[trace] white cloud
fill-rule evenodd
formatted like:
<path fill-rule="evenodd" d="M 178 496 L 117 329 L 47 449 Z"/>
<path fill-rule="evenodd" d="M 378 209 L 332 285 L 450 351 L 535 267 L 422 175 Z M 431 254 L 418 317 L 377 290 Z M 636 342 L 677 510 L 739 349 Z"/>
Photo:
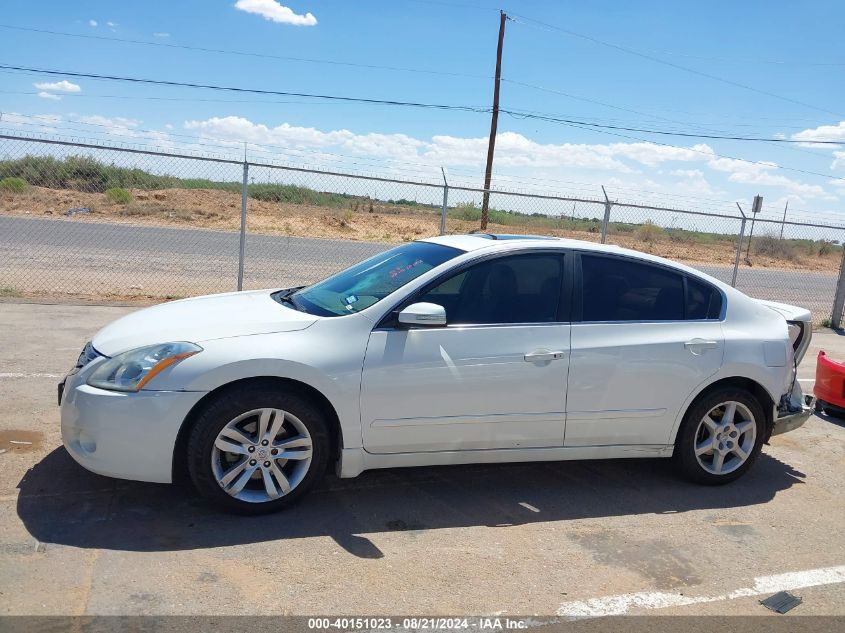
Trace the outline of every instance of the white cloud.
<path fill-rule="evenodd" d="M 296 14 L 292 9 L 282 5 L 276 0 L 237 0 L 234 5 L 236 9 L 249 13 L 260 15 L 266 19 L 274 22 L 299 26 L 316 26 L 317 20 L 310 12 L 303 15 Z"/>
<path fill-rule="evenodd" d="M 98 26 L 98 22 L 95 20 L 91 19 L 88 23 L 91 27 L 96 27 Z"/>
<path fill-rule="evenodd" d="M 272 152 L 272 146 L 311 152 L 333 151 L 351 156 L 362 156 L 394 162 L 417 161 L 423 164 L 476 168 L 483 167 L 487 149 L 488 137 L 472 138 L 436 135 L 427 140 L 419 139 L 402 134 L 357 134 L 347 130 L 324 131 L 313 128 L 291 126 L 287 123 L 274 127 L 256 123 L 242 117 L 228 116 L 185 122 L 185 128 L 199 132 L 207 138 L 239 142 L 246 141 Z M 649 167 L 668 162 L 706 161 L 713 156 L 713 150 L 705 144 L 678 148 L 644 142 L 604 144 L 540 143 L 514 132 L 502 132 L 497 136 L 496 153 L 496 167 L 531 170 L 595 170 L 620 174 L 638 174 L 641 166 Z M 696 174 L 687 174 L 686 186 L 698 193 L 711 192 L 711 187 L 699 170 Z"/>
<path fill-rule="evenodd" d="M 49 90 L 62 92 L 75 93 L 81 92 L 81 87 L 64 79 L 58 82 L 38 82 L 33 84 L 38 90 Z"/>
<path fill-rule="evenodd" d="M 170 37 L 170 33 L 164 32 L 157 32 L 153 33 L 153 36 L 159 38 L 168 38 Z"/>
<path fill-rule="evenodd" d="M 685 193 L 696 195 L 714 195 L 716 192 L 711 184 L 707 179 L 703 171 L 699 169 L 677 169 L 669 172 L 670 175 L 680 178 Z"/>
<path fill-rule="evenodd" d="M 830 166 L 831 170 L 835 170 L 840 168 L 845 169 L 845 151 L 835 151 L 833 153 L 834 159 Z"/>
<path fill-rule="evenodd" d="M 13 127 L 26 127 L 28 132 L 33 124 L 36 123 L 42 128 L 37 131 L 42 132 L 56 133 L 60 130 L 56 126 L 63 122 L 63 118 L 59 115 L 28 115 L 12 112 L 3 112 L 3 124 Z"/>
<path fill-rule="evenodd" d="M 59 95 L 43 91 L 37 94 L 38 97 L 51 100 L 60 100 L 63 98 Z"/>
<path fill-rule="evenodd" d="M 813 143 L 813 141 L 841 141 L 845 144 L 845 121 L 841 121 L 835 125 L 824 125 L 799 132 L 792 135 L 792 140 L 807 141 L 804 145 L 811 147 L 831 147 L 828 145 L 821 145 L 817 143 Z"/>
<path fill-rule="evenodd" d="M 653 166 L 666 161 L 683 161 L 688 162 L 706 160 L 715 153 L 707 144 L 698 144 L 688 148 L 662 145 L 646 142 L 638 142 L 636 143 L 618 143 L 610 145 L 616 155 L 624 156 L 648 166 Z"/>
<path fill-rule="evenodd" d="M 765 161 L 755 163 L 728 158 L 714 158 L 707 163 L 710 168 L 721 172 L 729 173 L 728 180 L 732 182 L 776 187 L 780 187 L 792 193 L 808 198 L 836 199 L 826 192 L 824 188 L 818 185 L 813 185 L 792 179 L 774 171 L 778 167 L 776 163 Z"/>
<path fill-rule="evenodd" d="M 118 26 L 118 24 L 114 22 L 110 21 L 108 21 L 107 20 L 106 25 L 113 28 Z"/>

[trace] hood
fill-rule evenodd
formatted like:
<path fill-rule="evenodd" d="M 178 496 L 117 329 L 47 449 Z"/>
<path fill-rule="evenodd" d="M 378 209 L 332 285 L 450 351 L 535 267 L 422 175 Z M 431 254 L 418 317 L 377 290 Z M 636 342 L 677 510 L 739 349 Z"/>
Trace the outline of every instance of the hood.
<path fill-rule="evenodd" d="M 134 312 L 111 323 L 97 333 L 92 342 L 95 349 L 106 356 L 112 356 L 135 348 L 162 343 L 182 341 L 197 343 L 213 339 L 301 330 L 313 325 L 317 317 L 281 305 L 271 297 L 271 290 L 250 291 L 205 296 L 166 303 Z"/>

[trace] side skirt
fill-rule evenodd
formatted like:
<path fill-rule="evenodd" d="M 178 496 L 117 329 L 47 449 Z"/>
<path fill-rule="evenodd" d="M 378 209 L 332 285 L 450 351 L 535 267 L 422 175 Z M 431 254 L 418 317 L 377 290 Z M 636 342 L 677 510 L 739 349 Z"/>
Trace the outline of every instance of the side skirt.
<path fill-rule="evenodd" d="M 548 461 L 633 458 L 660 458 L 671 457 L 674 447 L 670 445 L 614 445 L 608 446 L 551 447 L 545 448 L 469 450 L 410 453 L 371 454 L 360 448 L 348 448 L 342 450 L 336 468 L 337 475 L 342 478 L 352 478 L 366 470 L 388 468 L 467 464 Z"/>

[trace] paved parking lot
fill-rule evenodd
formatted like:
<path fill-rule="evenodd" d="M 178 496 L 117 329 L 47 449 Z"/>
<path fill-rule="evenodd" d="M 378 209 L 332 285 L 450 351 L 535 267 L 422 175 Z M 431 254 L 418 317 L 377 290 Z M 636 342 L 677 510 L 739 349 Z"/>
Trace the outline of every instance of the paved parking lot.
<path fill-rule="evenodd" d="M 789 589 L 805 599 L 794 614 L 845 614 L 845 422 L 814 416 L 802 429 L 774 439 L 746 478 L 720 489 L 700 487 L 675 479 L 667 461 L 629 460 L 430 468 L 369 472 L 354 480 L 327 479 L 321 488 L 292 510 L 268 517 L 246 518 L 214 514 L 184 488 L 105 479 L 82 470 L 61 448 L 54 386 L 93 332 L 129 308 L 0 303 L 0 598 L 0 613 L 17 614 L 385 614 L 439 614 L 568 615 L 622 613 L 765 614 L 758 600 L 780 589 Z M 822 346 L 835 357 L 845 357 L 845 340 L 831 332 L 818 333 L 799 374 L 803 380 L 812 379 L 816 351 Z"/>

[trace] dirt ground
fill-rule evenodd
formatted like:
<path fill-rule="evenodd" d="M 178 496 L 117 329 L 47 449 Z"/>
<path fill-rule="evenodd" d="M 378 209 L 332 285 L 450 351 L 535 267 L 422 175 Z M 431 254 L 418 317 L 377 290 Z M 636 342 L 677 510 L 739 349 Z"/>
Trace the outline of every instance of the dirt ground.
<path fill-rule="evenodd" d="M 241 197 L 239 193 L 199 189 L 170 189 L 154 191 L 132 190 L 133 201 L 124 205 L 111 203 L 104 194 L 31 187 L 27 192 L 19 194 L 0 194 L 0 214 L 18 216 L 60 216 L 71 208 L 89 208 L 91 213 L 76 215 L 71 219 L 76 222 L 106 221 L 136 225 L 193 227 L 232 231 L 239 229 Z M 410 207 L 373 201 L 372 210 L 363 204 L 356 210 L 270 202 L 248 199 L 248 232 L 258 234 L 395 243 L 436 235 L 439 231 L 439 212 L 432 209 L 416 210 Z M 735 256 L 735 243 L 730 240 L 702 243 L 689 240 L 675 241 L 661 234 L 653 241 L 645 241 L 636 234 L 614 234 L 612 230 L 608 242 L 688 263 L 733 264 Z M 791 260 L 755 255 L 753 265 L 762 268 L 835 272 L 839 268 L 840 252 L 835 249 L 825 256 L 802 256 Z M 488 230 L 495 233 L 540 233 L 583 240 L 599 241 L 599 233 L 527 223 L 522 226 L 490 224 Z M 478 228 L 477 222 L 448 218 L 447 233 L 466 233 Z"/>

